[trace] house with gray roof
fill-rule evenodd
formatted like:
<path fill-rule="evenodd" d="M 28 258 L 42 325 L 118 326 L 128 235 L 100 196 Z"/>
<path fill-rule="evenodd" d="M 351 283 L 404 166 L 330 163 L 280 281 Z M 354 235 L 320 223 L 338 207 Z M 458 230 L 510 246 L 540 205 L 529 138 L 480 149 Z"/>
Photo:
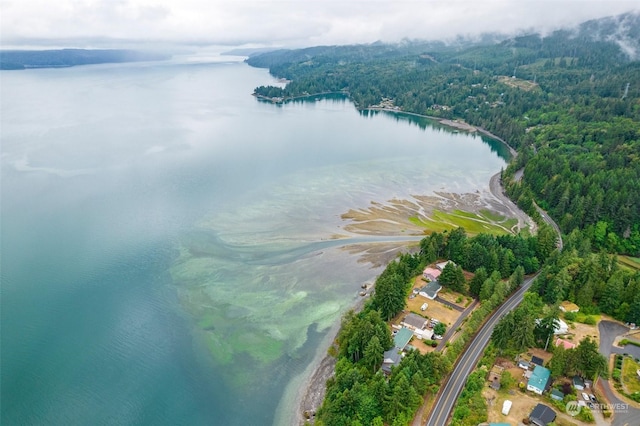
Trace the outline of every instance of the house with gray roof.
<path fill-rule="evenodd" d="M 442 288 L 442 287 L 437 280 L 433 280 L 428 283 L 420 289 L 418 295 L 422 296 L 431 300 L 435 299 L 438 293 Z"/>
<path fill-rule="evenodd" d="M 383 357 L 383 362 L 381 368 L 384 373 L 389 374 L 391 373 L 391 367 L 398 366 L 402 358 L 401 351 L 396 348 L 393 348 L 384 352 Z"/>
<path fill-rule="evenodd" d="M 409 313 L 401 323 L 408 328 L 421 330 L 425 328 L 427 324 L 428 320 L 425 318 L 414 313 Z"/>
<path fill-rule="evenodd" d="M 550 423 L 554 421 L 556 417 L 556 413 L 549 407 L 540 403 L 535 406 L 533 410 L 529 416 L 529 420 L 536 426 L 546 426 Z"/>

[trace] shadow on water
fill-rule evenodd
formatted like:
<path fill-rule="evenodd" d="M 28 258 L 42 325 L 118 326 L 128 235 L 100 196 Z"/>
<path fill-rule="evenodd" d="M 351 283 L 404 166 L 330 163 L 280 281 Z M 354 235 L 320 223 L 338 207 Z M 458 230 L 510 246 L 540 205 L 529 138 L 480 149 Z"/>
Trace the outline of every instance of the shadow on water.
<path fill-rule="evenodd" d="M 332 101 L 336 103 L 343 104 L 349 101 L 347 94 L 336 92 L 331 93 L 325 93 L 305 95 L 298 96 L 290 98 L 275 100 L 259 97 L 255 97 L 258 102 L 270 104 L 280 107 L 290 104 L 296 104 L 313 103 L 317 101 Z"/>
<path fill-rule="evenodd" d="M 429 130 L 441 131 L 452 134 L 459 133 L 464 133 L 470 135 L 475 138 L 479 137 L 485 144 L 489 146 L 490 150 L 501 158 L 508 162 L 511 160 L 512 156 L 508 146 L 501 141 L 484 134 L 477 134 L 469 133 L 441 123 L 438 119 L 412 113 L 365 108 L 357 110 L 362 118 L 373 118 L 379 116 L 383 116 L 388 118 L 392 118 L 397 122 L 401 122 L 416 126 L 424 131 Z M 314 103 L 318 101 L 331 101 L 334 103 L 344 104 L 350 101 L 348 95 L 341 93 L 324 93 L 326 94 L 305 95 L 279 101 L 274 101 L 262 98 L 256 98 L 259 102 L 271 104 L 280 107 L 289 104 L 295 104 Z"/>
<path fill-rule="evenodd" d="M 501 158 L 508 162 L 512 157 L 508 147 L 501 141 L 483 134 L 470 134 L 465 131 L 440 123 L 437 118 L 432 118 L 416 114 L 397 111 L 393 111 L 368 109 L 359 110 L 361 116 L 368 118 L 375 117 L 379 115 L 394 119 L 396 121 L 406 123 L 410 125 L 414 125 L 424 131 L 431 129 L 438 131 L 442 131 L 453 134 L 458 133 L 464 133 L 474 137 L 479 137 L 490 148 L 491 152 L 495 153 Z"/>

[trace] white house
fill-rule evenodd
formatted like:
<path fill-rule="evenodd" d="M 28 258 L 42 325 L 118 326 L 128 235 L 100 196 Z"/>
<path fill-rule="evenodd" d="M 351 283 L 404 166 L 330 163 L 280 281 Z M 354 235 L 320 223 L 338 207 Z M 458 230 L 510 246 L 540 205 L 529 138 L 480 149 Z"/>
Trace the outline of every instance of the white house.
<path fill-rule="evenodd" d="M 557 335 L 567 334 L 569 330 L 568 324 L 562 320 L 561 319 L 557 319 L 555 324 L 556 324 L 554 328 L 554 334 Z M 535 321 L 536 325 L 540 325 L 541 319 L 536 319 Z"/>
<path fill-rule="evenodd" d="M 445 266 L 449 263 L 450 263 L 454 266 L 456 266 L 455 262 L 451 261 L 452 260 L 448 260 L 444 262 L 437 263 L 436 266 L 440 271 L 444 270 Z"/>
<path fill-rule="evenodd" d="M 420 289 L 418 295 L 422 296 L 431 300 L 433 300 L 436 298 L 437 294 L 442 288 L 442 286 L 437 282 L 439 281 L 431 281 L 426 285 L 421 288 Z"/>

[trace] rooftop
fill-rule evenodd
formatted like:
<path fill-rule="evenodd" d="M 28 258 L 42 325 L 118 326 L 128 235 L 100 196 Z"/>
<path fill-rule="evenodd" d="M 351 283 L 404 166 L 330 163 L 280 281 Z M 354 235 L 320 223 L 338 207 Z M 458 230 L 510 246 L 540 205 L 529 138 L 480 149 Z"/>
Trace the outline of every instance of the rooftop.
<path fill-rule="evenodd" d="M 436 280 L 440 275 L 441 274 L 441 270 L 434 268 L 429 267 L 425 268 L 423 272 L 423 276 L 426 278 L 431 278 L 432 280 Z"/>
<path fill-rule="evenodd" d="M 382 367 L 381 368 L 384 372 L 389 373 L 391 372 L 391 366 L 397 366 L 400 362 L 402 357 L 400 353 L 397 348 L 393 348 L 389 350 L 384 352 L 383 359 Z"/>
<path fill-rule="evenodd" d="M 412 331 L 405 327 L 402 327 L 396 334 L 394 337 L 394 347 L 400 350 L 404 350 L 407 345 L 411 339 L 413 335 Z"/>
<path fill-rule="evenodd" d="M 439 291 L 440 291 L 442 287 L 438 282 L 438 281 L 435 280 L 430 282 L 424 286 L 420 289 L 420 293 L 431 299 L 434 299 Z"/>
<path fill-rule="evenodd" d="M 576 348 L 576 344 L 567 340 L 559 338 L 555 340 L 555 346 L 558 347 L 562 347 L 567 350 Z"/>
<path fill-rule="evenodd" d="M 535 407 L 531 413 L 529 417 L 531 421 L 535 424 L 539 426 L 545 426 L 550 423 L 554 421 L 556 417 L 556 413 L 549 407 L 543 404 L 538 403 Z"/>
<path fill-rule="evenodd" d="M 545 361 L 541 358 L 536 356 L 532 356 L 531 359 L 531 363 L 535 364 L 539 366 L 543 366 L 544 362 Z"/>
<path fill-rule="evenodd" d="M 545 389 L 550 377 L 550 370 L 540 366 L 536 366 L 533 371 L 531 377 L 530 377 L 527 385 L 531 386 L 543 391 Z"/>
<path fill-rule="evenodd" d="M 559 306 L 562 311 L 567 312 L 578 312 L 579 310 L 579 306 L 574 303 L 567 301 L 563 301 Z"/>
<path fill-rule="evenodd" d="M 407 325 L 416 328 L 420 329 L 424 328 L 427 322 L 425 318 L 418 315 L 414 313 L 410 313 L 404 318 L 403 322 Z"/>
<path fill-rule="evenodd" d="M 452 266 L 456 266 L 455 262 L 454 262 L 450 260 L 446 260 L 448 261 L 437 263 L 436 266 L 437 268 L 442 271 L 447 264 L 450 263 L 454 265 Z"/>

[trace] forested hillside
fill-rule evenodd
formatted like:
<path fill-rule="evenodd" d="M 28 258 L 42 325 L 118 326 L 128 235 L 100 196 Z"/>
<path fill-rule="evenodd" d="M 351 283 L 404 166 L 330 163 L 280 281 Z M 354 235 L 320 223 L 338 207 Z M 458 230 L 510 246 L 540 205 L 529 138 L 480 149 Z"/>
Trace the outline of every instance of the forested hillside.
<path fill-rule="evenodd" d="M 170 58 L 169 55 L 157 53 L 117 49 L 61 49 L 57 50 L 4 50 L 0 51 L 0 69 L 5 70 L 21 70 L 29 68 L 47 68 L 68 67 L 82 65 L 112 63 L 165 60 Z"/>
<path fill-rule="evenodd" d="M 516 171 L 524 167 L 524 175 L 508 186 L 508 192 L 524 209 L 533 210 L 533 200 L 549 211 L 566 234 L 577 229 L 588 235 L 594 249 L 636 255 L 640 254 L 640 64 L 636 56 L 640 51 L 640 14 L 627 14 L 617 17 L 588 22 L 576 29 L 555 32 L 546 36 L 528 35 L 493 43 L 445 45 L 441 43 L 408 42 L 398 45 L 331 46 L 271 52 L 249 58 L 249 65 L 269 68 L 272 74 L 290 80 L 284 89 L 275 87 L 256 87 L 256 94 L 281 101 L 289 97 L 328 92 L 341 92 L 350 97 L 359 108 L 396 107 L 400 110 L 444 118 L 456 118 L 486 129 L 508 141 L 520 154 L 507 171 L 506 178 L 516 176 Z"/>

